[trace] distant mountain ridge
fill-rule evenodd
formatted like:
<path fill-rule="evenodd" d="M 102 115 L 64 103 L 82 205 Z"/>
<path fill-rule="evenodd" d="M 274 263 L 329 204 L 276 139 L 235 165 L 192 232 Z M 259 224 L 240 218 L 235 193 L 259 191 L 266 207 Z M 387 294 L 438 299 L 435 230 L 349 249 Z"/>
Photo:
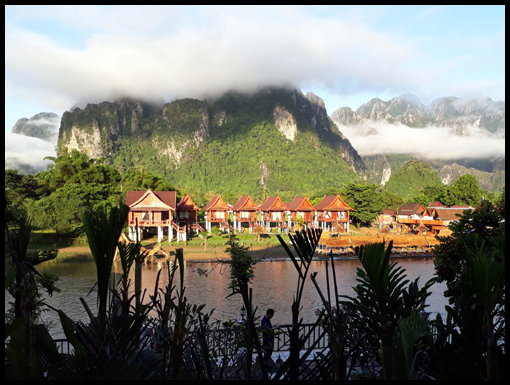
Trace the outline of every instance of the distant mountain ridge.
<path fill-rule="evenodd" d="M 467 125 L 482 127 L 492 134 L 505 138 L 505 101 L 494 101 L 490 98 L 479 95 L 473 95 L 465 97 L 444 97 L 436 99 L 428 106 L 424 105 L 415 95 L 405 94 L 387 101 L 376 98 L 362 105 L 355 111 L 348 107 L 339 108 L 330 115 L 334 122 L 343 125 L 361 125 L 376 121 L 385 121 L 390 124 L 398 122 L 409 127 L 423 128 L 432 125 L 450 128 L 455 134 L 462 135 Z"/>
<path fill-rule="evenodd" d="M 348 107 L 339 108 L 330 115 L 332 119 L 342 130 L 349 126 L 358 137 L 378 135 L 382 123 L 392 126 L 397 130 L 400 124 L 415 129 L 423 129 L 422 133 L 432 127 L 444 128 L 449 136 L 468 137 L 475 130 L 481 136 L 501 140 L 505 139 L 505 101 L 493 101 L 493 99 L 477 94 L 464 97 L 443 97 L 435 99 L 430 105 L 425 105 L 413 94 L 404 94 L 386 101 L 375 98 L 364 104 L 354 111 Z M 481 187 L 490 191 L 498 191 L 504 184 L 504 155 L 496 154 L 492 157 L 482 158 L 437 159 L 421 157 L 413 152 L 406 152 L 406 146 L 402 144 L 402 153 L 388 152 L 381 150 L 379 154 L 361 155 L 367 167 L 367 181 L 384 185 L 406 160 L 420 159 L 431 164 L 440 175 L 442 182 L 448 184 L 455 180 L 461 175 L 467 173 L 474 175 L 481 180 Z"/>
<path fill-rule="evenodd" d="M 52 112 L 42 112 L 33 116 L 29 119 L 25 118 L 18 119 L 10 132 L 23 135 L 42 139 L 51 142 L 55 142 L 57 138 L 60 125 L 60 116 Z"/>
<path fill-rule="evenodd" d="M 504 139 L 504 102 L 494 102 L 489 98 L 476 97 L 464 98 L 438 98 L 427 107 L 413 94 L 405 94 L 387 101 L 376 98 L 353 111 L 349 108 L 340 108 L 329 117 L 323 100 L 311 92 L 304 94 L 297 88 L 265 87 L 251 94 L 229 92 L 214 100 L 180 99 L 167 103 L 150 103 L 130 98 L 75 107 L 64 113 L 62 119 L 53 113 L 40 113 L 30 119 L 20 118 L 11 132 L 29 136 L 46 137 L 57 129 L 43 125 L 59 120 L 58 143 L 63 147 L 87 152 L 91 158 L 106 157 L 109 162 L 121 171 L 133 166 L 157 173 L 178 186 L 197 190 L 202 193 L 211 192 L 236 191 L 243 194 L 279 193 L 291 199 L 294 194 L 306 193 L 332 187 L 339 187 L 360 178 L 384 186 L 406 161 L 420 160 L 412 153 L 361 156 L 341 130 L 343 125 L 357 127 L 366 135 L 378 134 L 369 124 L 383 120 L 389 124 L 424 126 L 441 124 L 457 135 L 462 135 L 462 128 L 470 124 L 489 125 L 485 129 L 488 135 L 498 135 Z M 465 173 L 475 175 L 479 180 L 481 187 L 489 191 L 499 191 L 505 182 L 505 157 L 485 159 L 472 158 L 444 160 L 424 159 L 438 175 L 443 183 L 449 184 Z"/>

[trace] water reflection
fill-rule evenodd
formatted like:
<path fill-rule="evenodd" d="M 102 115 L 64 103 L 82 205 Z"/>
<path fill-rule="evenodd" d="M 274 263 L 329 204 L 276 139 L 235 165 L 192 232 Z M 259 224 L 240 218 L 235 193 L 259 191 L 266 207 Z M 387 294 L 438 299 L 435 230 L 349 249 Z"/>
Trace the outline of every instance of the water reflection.
<path fill-rule="evenodd" d="M 210 312 L 214 308 L 213 319 L 221 320 L 236 319 L 240 317 L 240 310 L 243 305 L 240 294 L 227 298 L 230 293 L 228 288 L 229 276 L 229 265 L 214 263 L 194 263 L 186 262 L 184 278 L 188 300 L 192 304 L 206 304 L 204 311 Z M 75 320 L 88 318 L 78 297 L 84 297 L 94 313 L 96 310 L 96 293 L 87 296 L 96 279 L 96 272 L 94 263 L 91 257 L 74 257 L 61 260 L 51 261 L 38 266 L 39 272 L 47 272 L 58 275 L 60 279 L 58 286 L 62 289 L 62 293 L 56 293 L 46 301 L 52 306 L 62 310 Z M 275 309 L 274 324 L 291 324 L 291 314 L 290 307 L 297 290 L 298 275 L 291 261 L 258 262 L 254 267 L 255 277 L 252 283 L 254 307 L 258 307 L 257 315 L 262 316 L 269 307 Z M 352 287 L 356 285 L 356 271 L 361 265 L 358 260 L 335 261 L 335 265 L 339 294 L 354 295 Z M 405 268 L 409 281 L 420 277 L 420 287 L 433 276 L 434 271 L 433 258 L 402 258 L 397 261 Z M 309 277 L 304 290 L 301 315 L 305 323 L 312 322 L 316 319 L 315 310 L 323 307 L 320 298 Z M 163 287 L 168 281 L 165 264 L 148 264 L 143 267 L 142 287 L 147 290 L 145 301 L 149 300 L 148 294 L 153 294 L 158 270 L 163 268 L 160 279 L 159 288 Z M 443 296 L 445 284 L 435 284 L 432 288 L 432 294 L 427 301 L 430 305 L 428 311 L 444 313 L 444 305 L 448 303 Z M 318 272 L 317 279 L 321 289 L 326 296 L 325 261 L 313 261 L 309 273 Z M 53 311 L 44 313 L 43 318 L 47 321 L 52 321 L 60 325 L 57 315 Z M 55 338 L 64 337 L 59 328 L 50 330 Z M 208 270 L 208 277 L 198 275 L 197 268 Z M 115 271 L 121 272 L 120 263 L 114 263 Z M 6 310 L 10 296 L 6 291 Z M 333 285 L 331 281 L 331 293 L 334 293 Z M 134 283 L 134 272 L 130 278 Z M 180 274 L 176 274 L 177 284 Z"/>

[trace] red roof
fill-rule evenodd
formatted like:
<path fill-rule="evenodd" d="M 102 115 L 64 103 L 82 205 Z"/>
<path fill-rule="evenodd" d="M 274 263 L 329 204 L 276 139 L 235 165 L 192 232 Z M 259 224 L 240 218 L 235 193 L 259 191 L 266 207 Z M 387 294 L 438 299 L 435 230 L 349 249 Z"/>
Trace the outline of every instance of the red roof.
<path fill-rule="evenodd" d="M 225 203 L 221 197 L 221 195 L 217 195 L 219 196 L 213 196 L 210 201 L 204 208 L 203 210 L 206 211 L 213 209 L 216 210 L 228 210 L 230 209 L 229 205 Z"/>
<path fill-rule="evenodd" d="M 335 196 L 326 196 L 314 207 L 318 211 L 327 210 L 331 211 L 335 211 L 354 210 L 349 206 L 345 202 L 339 195 Z"/>
<path fill-rule="evenodd" d="M 173 211 L 176 206 L 176 191 L 154 191 L 148 190 L 146 191 L 128 191 L 126 197 L 126 205 L 130 206 L 130 207 L 139 201 L 146 196 L 149 192 L 153 194 L 164 204 L 171 207 Z M 156 210 L 164 210 L 164 208 L 155 206 L 147 206 L 137 206 L 136 209 L 139 210 L 149 210 L 147 209 Z"/>
<path fill-rule="evenodd" d="M 284 204 L 279 196 L 275 197 L 268 197 L 265 203 L 260 206 L 259 205 L 259 210 L 262 211 L 287 211 L 288 209 L 286 205 Z"/>
<path fill-rule="evenodd" d="M 198 210 L 199 208 L 200 207 L 196 206 L 189 195 L 188 193 L 187 195 L 182 198 L 177 206 L 177 210 Z"/>
<path fill-rule="evenodd" d="M 399 207 L 397 211 L 398 215 L 406 215 L 410 216 L 413 215 L 418 215 L 418 213 L 424 214 L 422 213 L 426 212 L 426 210 L 424 206 L 418 203 L 406 203 Z"/>
<path fill-rule="evenodd" d="M 286 205 L 290 212 L 291 211 L 315 211 L 315 207 L 311 205 L 311 204 L 306 196 L 304 198 L 296 197 L 294 197 L 293 201 L 287 204 Z"/>
<path fill-rule="evenodd" d="M 247 196 L 241 196 L 238 201 L 233 207 L 233 211 L 237 212 L 238 211 L 242 210 L 247 211 L 258 211 L 259 207 L 255 204 L 251 197 L 249 195 Z"/>
<path fill-rule="evenodd" d="M 384 209 L 379 213 L 385 215 L 395 216 L 397 215 L 397 211 L 396 210 L 388 209 Z"/>

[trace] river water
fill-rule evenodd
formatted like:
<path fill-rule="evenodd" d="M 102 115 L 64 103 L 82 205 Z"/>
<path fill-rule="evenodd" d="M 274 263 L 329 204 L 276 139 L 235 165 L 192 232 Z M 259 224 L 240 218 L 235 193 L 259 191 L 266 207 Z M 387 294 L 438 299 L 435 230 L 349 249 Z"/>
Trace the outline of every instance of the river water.
<path fill-rule="evenodd" d="M 243 305 L 241 295 L 235 295 L 228 298 L 229 266 L 225 264 L 208 262 L 198 263 L 185 262 L 184 282 L 186 287 L 185 291 L 189 304 L 205 304 L 204 312 L 214 310 L 211 318 L 223 321 L 240 318 L 240 310 Z M 37 271 L 57 274 L 61 278 L 57 285 L 62 291 L 45 299 L 48 304 L 63 311 L 73 320 L 89 320 L 78 297 L 83 297 L 95 314 L 96 311 L 96 292 L 87 295 L 96 281 L 96 270 L 92 257 L 76 256 L 47 262 L 37 266 Z M 252 282 L 254 307 L 258 307 L 257 315 L 262 316 L 268 308 L 273 308 L 275 312 L 273 324 L 291 324 L 291 305 L 296 292 L 298 275 L 291 260 L 287 261 L 265 261 L 257 263 L 254 267 L 255 277 Z M 398 258 L 398 262 L 406 270 L 407 278 L 412 281 L 419 277 L 419 287 L 423 286 L 426 281 L 434 276 L 433 257 Z M 352 287 L 356 285 L 356 269 L 361 266 L 359 260 L 336 260 L 335 265 L 338 289 L 340 295 L 354 295 Z M 315 310 L 322 308 L 322 302 L 311 280 L 307 278 L 303 295 L 301 315 L 305 323 L 313 322 L 316 318 Z M 142 286 L 147 289 L 146 302 L 149 294 L 153 294 L 158 270 L 163 267 L 159 287 L 165 286 L 168 281 L 164 264 L 143 265 L 142 278 Z M 443 294 L 446 287 L 444 283 L 436 284 L 431 287 L 432 294 L 426 302 L 430 305 L 426 311 L 445 313 L 444 306 L 448 303 Z M 58 315 L 53 311 L 43 312 L 43 321 L 56 325 L 49 329 L 54 338 L 63 338 L 64 334 L 60 331 Z M 317 279 L 325 297 L 326 295 L 325 261 L 313 261 L 309 273 L 318 272 Z M 207 277 L 198 274 L 197 268 L 209 270 Z M 11 297 L 6 291 L 5 297 L 6 311 Z M 331 278 L 331 267 L 329 265 L 331 294 L 334 290 Z M 115 263 L 114 270 L 121 272 L 120 263 Z M 176 273 L 178 283 L 180 274 Z M 134 278 L 131 273 L 132 283 Z"/>

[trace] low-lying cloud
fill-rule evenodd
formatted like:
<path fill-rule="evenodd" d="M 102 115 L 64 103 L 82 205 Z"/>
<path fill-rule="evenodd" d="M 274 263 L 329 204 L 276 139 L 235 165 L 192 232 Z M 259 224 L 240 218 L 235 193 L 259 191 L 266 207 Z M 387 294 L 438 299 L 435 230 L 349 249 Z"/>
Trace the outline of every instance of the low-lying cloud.
<path fill-rule="evenodd" d="M 52 156 L 56 156 L 55 149 L 56 143 L 56 139 L 52 142 L 46 141 L 41 139 L 8 132 L 5 132 L 5 169 L 19 169 L 25 173 L 33 173 L 39 171 L 44 171 L 47 169 L 47 165 L 52 162 L 49 160 L 44 160 L 45 157 Z"/>
<path fill-rule="evenodd" d="M 338 125 L 339 129 L 350 141 L 359 154 L 363 156 L 382 154 L 399 154 L 410 153 L 424 158 L 435 159 L 449 159 L 499 157 L 505 157 L 505 139 L 499 135 L 491 134 L 483 128 L 468 125 L 464 126 L 464 135 L 460 136 L 453 133 L 449 127 L 431 126 L 424 128 L 411 128 L 399 123 L 391 124 L 384 121 L 378 121 L 358 126 L 350 126 Z"/>

